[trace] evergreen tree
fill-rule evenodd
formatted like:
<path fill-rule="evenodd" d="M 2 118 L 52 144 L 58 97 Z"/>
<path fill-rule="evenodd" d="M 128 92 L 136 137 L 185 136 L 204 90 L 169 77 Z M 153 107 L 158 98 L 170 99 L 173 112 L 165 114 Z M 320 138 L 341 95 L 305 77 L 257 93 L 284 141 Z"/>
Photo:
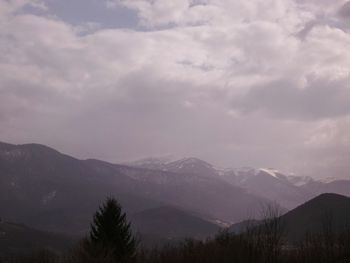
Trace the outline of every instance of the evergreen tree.
<path fill-rule="evenodd" d="M 129 223 L 126 218 L 126 214 L 122 212 L 121 205 L 113 198 L 108 198 L 105 202 L 94 215 L 93 223 L 91 224 L 90 239 L 91 243 L 96 246 L 111 251 L 116 262 L 133 260 L 136 253 L 136 241 L 132 234 Z"/>

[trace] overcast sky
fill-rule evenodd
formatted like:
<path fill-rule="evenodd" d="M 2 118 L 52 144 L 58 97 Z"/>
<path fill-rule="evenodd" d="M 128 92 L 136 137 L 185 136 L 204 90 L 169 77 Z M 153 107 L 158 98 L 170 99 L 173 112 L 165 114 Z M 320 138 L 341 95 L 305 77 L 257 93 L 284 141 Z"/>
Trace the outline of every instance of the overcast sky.
<path fill-rule="evenodd" d="M 0 141 L 19 144 L 33 142 L 45 144 L 80 158 L 92 157 L 117 162 L 152 156 L 174 155 L 179 157 L 196 156 L 219 166 L 231 166 L 274 167 L 285 171 L 318 176 L 334 176 L 350 178 L 350 1 L 344 0 L 98 0 L 0 0 Z"/>

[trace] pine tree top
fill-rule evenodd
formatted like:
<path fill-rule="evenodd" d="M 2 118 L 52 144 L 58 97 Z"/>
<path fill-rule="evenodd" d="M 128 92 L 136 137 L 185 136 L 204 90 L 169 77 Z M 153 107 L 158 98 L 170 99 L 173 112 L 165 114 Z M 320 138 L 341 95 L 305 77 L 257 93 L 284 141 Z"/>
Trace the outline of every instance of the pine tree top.
<path fill-rule="evenodd" d="M 126 218 L 126 214 L 122 210 L 121 206 L 114 197 L 110 197 L 106 199 L 106 200 L 95 214 L 93 219 L 93 223 L 91 224 L 90 239 L 93 244 L 104 247 L 105 248 L 112 249 L 115 257 L 119 259 L 126 259 L 135 257 L 136 247 L 136 242 L 131 230 L 130 225 Z"/>

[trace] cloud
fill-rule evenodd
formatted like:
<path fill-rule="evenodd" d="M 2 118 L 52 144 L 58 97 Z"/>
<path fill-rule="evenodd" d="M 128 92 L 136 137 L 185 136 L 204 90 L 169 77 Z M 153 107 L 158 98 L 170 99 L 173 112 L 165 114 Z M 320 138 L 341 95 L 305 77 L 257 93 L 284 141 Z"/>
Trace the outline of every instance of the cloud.
<path fill-rule="evenodd" d="M 217 0 L 195 1 L 148 1 L 144 0 L 126 1 L 108 1 L 110 10 L 122 6 L 138 13 L 140 28 L 106 28 L 102 23 L 81 33 L 82 28 L 61 19 L 49 12 L 39 15 L 25 10 L 24 5 L 43 4 L 41 1 L 1 1 L 0 10 L 6 10 L 6 19 L 0 19 L 0 133 L 2 140 L 17 142 L 43 142 L 80 157 L 96 157 L 113 161 L 163 154 L 194 155 L 228 166 L 252 165 L 257 166 L 273 166 L 277 163 L 283 168 L 305 167 L 297 157 L 304 152 L 315 154 L 316 142 L 325 140 L 323 124 L 330 120 L 337 134 L 347 134 L 350 126 L 340 124 L 350 115 L 349 72 L 350 64 L 349 35 L 340 16 L 346 8 L 346 1 L 283 1 L 273 0 L 233 1 Z M 339 155 L 332 147 L 341 147 L 334 139 L 328 139 L 322 149 L 325 160 L 329 153 Z M 307 157 L 309 167 L 317 165 L 317 160 Z"/>
<path fill-rule="evenodd" d="M 298 82 L 291 82 L 289 83 L 285 80 L 275 81 L 259 87 L 251 89 L 246 95 L 233 101 L 232 105 L 245 113 L 259 110 L 275 117 L 286 119 L 313 120 L 337 117 L 342 116 L 346 116 L 350 114 L 350 89 L 349 91 L 350 75 L 346 78 L 338 80 L 321 79 L 310 77 L 305 80 L 304 86 L 298 87 Z"/>
<path fill-rule="evenodd" d="M 284 5 L 280 1 L 274 0 L 270 0 L 266 1 L 256 0 L 248 2 L 240 1 L 205 0 L 182 0 L 178 1 L 164 0 L 139 0 L 135 1 L 113 0 L 108 2 L 110 6 L 123 5 L 138 12 L 140 23 L 144 26 L 152 28 L 166 26 L 188 26 L 208 24 L 213 25 L 228 25 L 227 22 L 232 21 L 239 22 L 257 20 L 272 20 L 278 18 L 282 18 L 291 14 L 288 9 L 294 6 L 294 1 L 286 1 Z M 110 5 L 112 1 L 114 4 Z"/>
<path fill-rule="evenodd" d="M 344 18 L 350 19 L 350 1 L 346 2 L 339 10 L 339 15 Z"/>
<path fill-rule="evenodd" d="M 0 4 L 0 14 L 4 19 L 5 17 L 5 16 L 13 14 L 15 12 L 21 11 L 22 8 L 29 7 L 45 10 L 46 6 L 44 2 L 40 0 L 9 0 L 5 1 L 1 1 Z"/>

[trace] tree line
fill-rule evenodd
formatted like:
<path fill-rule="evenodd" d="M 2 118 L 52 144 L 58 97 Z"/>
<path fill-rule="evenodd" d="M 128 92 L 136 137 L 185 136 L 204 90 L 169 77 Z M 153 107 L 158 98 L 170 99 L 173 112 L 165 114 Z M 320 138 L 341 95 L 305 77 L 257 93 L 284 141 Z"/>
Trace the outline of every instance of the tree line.
<path fill-rule="evenodd" d="M 214 237 L 203 240 L 188 239 L 176 245 L 165 245 L 159 248 L 147 249 L 142 248 L 132 232 L 131 227 L 121 206 L 115 198 L 108 198 L 94 215 L 89 235 L 67 253 L 59 256 L 49 251 L 42 251 L 29 256 L 10 260 L 5 262 L 18 263 L 151 263 L 315 263 L 350 263 L 350 228 L 345 229 L 342 233 L 335 232 L 331 215 L 325 215 L 322 230 L 318 233 L 308 233 L 301 242 L 292 246 L 287 243 L 285 238 L 286 234 L 285 225 L 277 208 L 273 206 L 267 206 L 264 210 L 263 219 L 257 223 L 248 223 L 240 233 L 233 233 L 223 230 Z"/>

